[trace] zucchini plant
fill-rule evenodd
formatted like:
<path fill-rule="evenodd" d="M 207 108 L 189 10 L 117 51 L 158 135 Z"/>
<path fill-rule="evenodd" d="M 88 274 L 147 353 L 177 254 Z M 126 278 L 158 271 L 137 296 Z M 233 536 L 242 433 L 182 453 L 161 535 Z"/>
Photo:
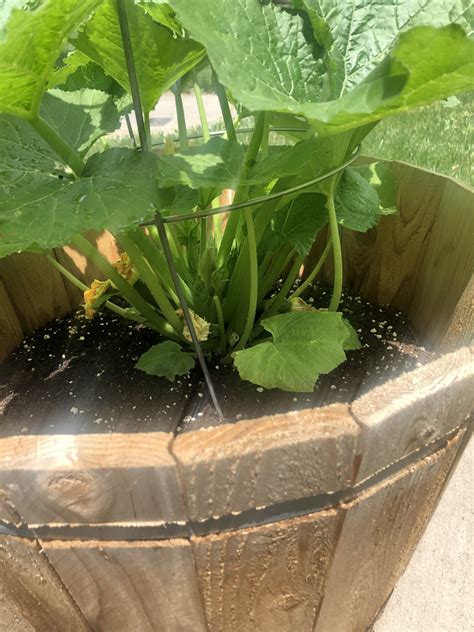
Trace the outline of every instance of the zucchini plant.
<path fill-rule="evenodd" d="M 260 0 L 45 0 L 4 0 L 0 5 L 0 257 L 19 251 L 43 252 L 70 281 L 83 290 L 87 317 L 105 308 L 157 331 L 157 343 L 138 360 L 137 368 L 171 380 L 194 367 L 197 352 L 234 363 L 242 378 L 264 387 L 311 392 L 319 375 L 331 371 L 345 359 L 345 352 L 360 345 L 355 331 L 338 310 L 344 277 L 339 227 L 364 232 L 374 226 L 382 215 L 393 211 L 392 184 L 384 165 L 358 166 L 354 161 L 364 138 L 381 119 L 473 89 L 474 53 L 470 33 L 473 11 L 466 0 L 355 1 L 294 0 L 283 3 Z M 170 89 L 174 92 L 180 136 L 155 148 L 150 130 L 150 114 L 162 95 Z M 52 248 L 69 243 L 100 268 L 104 278 L 87 287 L 50 254 Z M 222 111 L 224 133 L 211 135 L 196 74 L 197 65 L 209 68 Z M 329 256 L 333 259 L 334 278 L 330 304 L 312 307 L 301 296 Z M 194 85 L 202 126 L 202 142 L 189 138 L 181 96 L 181 85 Z M 122 250 L 119 262 L 108 262 L 83 233 L 110 230 Z M 140 139 L 131 138 L 129 147 L 109 147 L 103 137 L 120 126 L 133 108 Z M 319 260 L 302 284 L 294 284 L 318 232 L 327 228 L 328 239 Z M 222 207 L 219 200 L 224 189 L 235 191 L 234 204 Z M 229 100 L 240 113 L 233 121 Z M 241 126 L 252 128 L 250 136 L 242 134 Z"/>

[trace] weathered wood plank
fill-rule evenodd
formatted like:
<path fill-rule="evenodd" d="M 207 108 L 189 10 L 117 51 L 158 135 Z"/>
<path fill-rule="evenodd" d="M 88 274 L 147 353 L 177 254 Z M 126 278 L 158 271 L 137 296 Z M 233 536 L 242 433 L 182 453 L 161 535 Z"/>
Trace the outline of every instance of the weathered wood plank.
<path fill-rule="evenodd" d="M 463 293 L 468 285 L 474 269 L 474 250 L 472 246 L 474 231 L 474 191 L 467 189 L 449 178 L 445 178 L 442 194 L 436 205 L 436 213 L 421 267 L 418 271 L 412 299 L 407 313 L 416 331 L 424 342 L 435 345 L 440 343 L 448 328 L 451 317 Z M 405 189 L 405 172 L 398 167 L 396 172 L 398 177 L 398 187 Z M 432 175 L 431 181 L 440 177 Z"/>
<path fill-rule="evenodd" d="M 42 543 L 48 557 L 87 619 L 92 629 L 98 632 L 205 632 L 201 601 L 195 575 L 190 542 L 177 539 L 172 541 L 150 542 L 61 542 L 53 541 Z"/>
<path fill-rule="evenodd" d="M 89 628 L 80 612 L 36 541 L 23 538 L 0 535 L 0 613 L 4 618 L 0 619 L 0 629 L 27 632 L 32 629 L 38 632 L 86 632 Z M 0 518 L 14 523 L 19 522 L 19 518 L 9 504 L 5 495 L 0 493 Z"/>
<path fill-rule="evenodd" d="M 328 510 L 311 515 L 254 528 L 203 537 L 192 538 L 193 551 L 208 629 L 213 632 L 242 632 L 311 631 L 323 594 L 325 577 L 336 538 L 338 521 L 337 510 Z"/>
<path fill-rule="evenodd" d="M 2 362 L 9 354 L 21 341 L 24 335 L 22 326 L 9 297 L 4 284 L 0 278 L 0 362 Z"/>
<path fill-rule="evenodd" d="M 48 261 L 44 256 L 27 252 L 13 254 L 0 260 L 0 276 L 5 286 L 23 329 L 27 333 L 36 329 L 55 317 L 66 314 L 71 311 L 72 306 L 61 275 Z"/>
<path fill-rule="evenodd" d="M 0 488 L 6 491 L 10 500 L 24 520 L 30 524 L 54 523 L 61 524 L 90 524 L 120 522 L 166 522 L 183 520 L 185 515 L 180 493 L 176 465 L 168 450 L 172 435 L 165 433 L 140 433 L 142 434 L 63 435 L 11 437 L 0 440 Z"/>
<path fill-rule="evenodd" d="M 474 356 L 468 348 L 462 348 L 416 370 L 374 389 L 354 402 L 351 406 L 352 413 L 362 429 L 360 450 L 361 460 L 355 481 L 360 481 L 397 460 L 439 438 L 461 424 L 472 411 L 472 394 L 474 390 Z"/>
<path fill-rule="evenodd" d="M 406 313 L 411 303 L 420 267 L 426 252 L 427 244 L 445 188 L 445 178 L 421 169 L 399 163 L 387 163 L 397 176 L 397 203 L 398 213 L 382 218 L 377 228 L 370 230 L 366 233 L 357 233 L 353 231 L 343 231 L 342 238 L 343 251 L 345 264 L 344 283 L 372 303 L 390 304 Z"/>
<path fill-rule="evenodd" d="M 347 406 L 338 404 L 321 409 L 306 410 L 190 432 L 178 437 L 172 445 L 172 451 L 178 462 L 185 501 L 189 517 L 197 520 L 213 516 L 218 516 L 274 503 L 321 493 L 335 491 L 350 485 L 353 475 L 353 461 L 359 429 L 349 414 Z"/>
<path fill-rule="evenodd" d="M 439 346 L 442 352 L 449 351 L 458 346 L 472 344 L 474 336 L 474 275 L 467 286 L 458 302 L 449 322 L 448 326 Z"/>
<path fill-rule="evenodd" d="M 350 632 L 366 630 L 390 594 L 396 582 L 404 570 L 433 512 L 458 449 L 464 430 L 460 432 L 445 448 L 406 468 L 393 477 L 379 484 L 345 507 L 345 518 L 326 582 L 321 609 L 314 632 Z"/>

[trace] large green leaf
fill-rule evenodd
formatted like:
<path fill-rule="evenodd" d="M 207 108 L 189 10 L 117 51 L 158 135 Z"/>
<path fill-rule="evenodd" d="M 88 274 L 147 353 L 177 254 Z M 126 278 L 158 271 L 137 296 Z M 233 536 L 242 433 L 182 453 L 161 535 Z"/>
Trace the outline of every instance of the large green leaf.
<path fill-rule="evenodd" d="M 66 143 L 80 154 L 84 155 L 95 141 L 106 133 L 114 131 L 120 126 L 120 114 L 113 99 L 110 95 L 98 90 L 85 89 L 76 91 L 66 91 L 54 89 L 47 92 L 43 98 L 40 111 L 41 116 Z"/>
<path fill-rule="evenodd" d="M 358 232 L 365 232 L 377 224 L 381 212 L 380 205 L 380 199 L 376 191 L 368 181 L 355 169 L 351 168 L 347 168 L 343 173 L 334 195 L 334 200 L 338 222 L 345 227 Z"/>
<path fill-rule="evenodd" d="M 203 145 L 191 148 L 182 153 L 160 157 L 158 176 L 160 186 L 167 187 L 179 184 L 183 184 L 195 189 L 206 187 L 215 187 L 219 188 L 232 187 L 238 181 L 242 167 L 244 156 L 244 148 L 238 143 L 220 138 L 213 138 Z"/>
<path fill-rule="evenodd" d="M 346 41 L 352 41 L 350 76 L 358 80 L 344 86 L 345 93 L 341 98 L 326 102 L 319 101 L 322 89 L 328 81 L 321 68 L 321 61 L 305 38 L 302 18 L 271 4 L 264 4 L 256 0 L 220 0 L 218 12 L 212 0 L 201 0 L 197 3 L 186 0 L 169 0 L 184 25 L 197 40 L 203 43 L 220 79 L 249 110 L 262 109 L 296 114 L 306 117 L 320 133 L 348 130 L 418 106 L 474 88 L 474 44 L 459 25 L 450 25 L 442 28 L 416 27 L 402 33 L 398 39 L 390 21 L 392 48 L 375 67 L 376 59 L 368 64 L 363 44 L 370 33 L 356 40 L 356 31 L 348 31 Z M 381 4 L 369 3 L 372 12 L 379 11 L 382 25 L 385 7 L 401 3 L 387 0 Z M 452 12 L 438 10 L 434 23 L 450 22 Z M 357 34 L 366 28 L 364 23 L 357 23 Z M 339 3 L 332 11 L 337 21 Z M 323 43 L 327 44 L 330 34 L 326 33 Z M 349 5 L 362 5 L 362 0 Z M 435 0 L 437 8 L 441 0 Z"/>
<path fill-rule="evenodd" d="M 187 352 L 183 352 L 182 348 L 176 343 L 172 341 L 165 341 L 152 347 L 140 357 L 135 367 L 151 375 L 168 378 L 167 379 L 173 382 L 177 375 L 186 375 L 195 365 L 195 361 L 192 355 Z"/>
<path fill-rule="evenodd" d="M 274 388 L 297 392 L 311 392 L 320 374 L 329 373 L 346 359 L 344 351 L 345 345 L 354 346 L 353 333 L 345 324 L 341 314 L 333 312 L 318 312 L 291 312 L 275 316 L 262 321 L 263 328 L 272 334 L 274 341 L 261 343 L 233 354 L 234 362 L 242 379 L 248 380 L 269 389 Z"/>
<path fill-rule="evenodd" d="M 316 37 L 327 49 L 328 56 L 332 63 L 329 70 L 332 87 L 332 98 L 345 94 L 364 80 L 393 48 L 400 33 L 419 25 L 444 26 L 451 22 L 459 22 L 464 28 L 469 28 L 468 11 L 468 3 L 464 0 L 408 0 L 401 2 L 394 0 L 358 0 L 342 3 L 335 0 L 301 0 L 298 4 L 303 4 L 309 11 Z"/>
<path fill-rule="evenodd" d="M 320 158 L 317 153 L 317 142 L 314 137 L 298 143 L 292 146 L 275 146 L 270 148 L 271 151 L 267 157 L 257 162 L 251 169 L 246 179 L 249 184 L 264 184 L 276 179 L 296 174 L 300 172 L 304 166 L 311 162 L 319 162 Z"/>
<path fill-rule="evenodd" d="M 328 216 L 325 204 L 325 196 L 318 193 L 303 193 L 284 207 L 277 210 L 272 219 L 272 228 L 280 237 L 282 242 L 289 242 L 295 247 L 299 254 L 304 255 L 308 254 L 313 244 L 317 233 L 328 222 Z"/>
<path fill-rule="evenodd" d="M 178 35 L 183 35 L 183 28 L 177 20 L 174 12 L 171 8 L 168 3 L 163 0 L 143 0 L 136 3 L 143 9 L 157 22 L 165 26 Z"/>
<path fill-rule="evenodd" d="M 234 96 L 250 110 L 292 111 L 299 104 L 318 100 L 322 82 L 323 62 L 315 56 L 315 45 L 307 41 L 303 28 L 302 16 L 289 14 L 270 4 L 264 4 L 256 0 L 203 0 L 170 0 L 169 4 L 175 9 L 178 17 L 194 38 L 206 46 L 209 57 L 223 84 L 230 88 Z"/>
<path fill-rule="evenodd" d="M 337 132 L 359 126 L 442 99 L 454 94 L 474 89 L 474 42 L 469 39 L 461 27 L 454 25 L 441 28 L 416 27 L 400 36 L 398 43 L 389 56 L 359 85 L 339 99 L 327 103 L 311 104 L 304 107 L 304 114 L 313 124 L 315 128 L 323 132 Z"/>
<path fill-rule="evenodd" d="M 100 2 L 100 0 L 46 0 L 33 10 L 13 10 L 6 28 L 6 37 L 0 41 L 0 111 L 26 118 L 34 117 L 38 113 L 41 97 L 46 87 L 46 83 L 54 68 L 54 64 L 66 39 L 80 24 Z"/>
<path fill-rule="evenodd" d="M 158 24 L 138 6 L 127 0 L 127 12 L 135 64 L 144 110 L 150 111 L 163 93 L 175 83 L 177 79 L 189 70 L 204 56 L 205 52 L 201 45 L 191 40 L 177 37 L 167 28 Z M 130 90 L 122 43 L 121 33 L 114 0 L 103 0 L 100 7 L 73 41 L 77 48 L 96 62 L 126 90 Z"/>
<path fill-rule="evenodd" d="M 64 171 L 43 141 L 22 120 L 3 115 L 0 119 L 0 257 L 15 251 L 32 247 L 49 248 L 67 243 L 72 236 L 88 229 L 100 230 L 106 228 L 116 233 L 154 216 L 156 199 L 156 184 L 154 180 L 158 158 L 154 155 L 128 149 L 115 148 L 92 156 L 86 164 L 82 178 L 76 181 Z"/>

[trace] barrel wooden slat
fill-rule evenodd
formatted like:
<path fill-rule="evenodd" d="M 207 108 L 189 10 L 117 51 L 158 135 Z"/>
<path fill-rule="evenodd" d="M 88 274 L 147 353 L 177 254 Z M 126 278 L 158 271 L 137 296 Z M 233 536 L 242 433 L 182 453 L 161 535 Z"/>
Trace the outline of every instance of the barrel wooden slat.
<path fill-rule="evenodd" d="M 190 542 L 177 539 L 163 542 L 107 542 L 51 541 L 42 543 L 48 557 L 82 611 L 93 630 L 103 632 L 206 632 L 200 596 L 195 574 Z"/>
<path fill-rule="evenodd" d="M 406 468 L 393 477 L 372 488 L 355 501 L 347 505 L 341 532 L 326 582 L 323 602 L 314 632 L 351 632 L 367 629 L 390 594 L 412 555 L 438 500 L 458 450 L 465 430 L 461 430 L 444 448 Z"/>
<path fill-rule="evenodd" d="M 446 332 L 443 337 L 439 346 L 442 351 L 449 351 L 458 346 L 472 344 L 474 336 L 474 275 L 463 293 L 452 315 Z"/>
<path fill-rule="evenodd" d="M 16 313 L 2 280 L 0 278 L 0 362 L 4 360 L 15 347 L 22 341 L 24 334 L 22 325 Z"/>
<path fill-rule="evenodd" d="M 32 253 L 25 252 L 18 254 L 14 254 L 0 260 L 0 275 L 23 328 L 26 333 L 33 331 L 55 317 L 63 315 L 71 311 L 72 307 L 62 276 L 48 261 L 44 256 Z"/>
<path fill-rule="evenodd" d="M 24 520 L 30 524 L 93 524 L 119 522 L 126 523 L 167 522 L 183 520 L 185 515 L 179 487 L 176 464 L 169 452 L 169 446 L 172 436 L 166 433 L 135 434 L 22 436 L 5 438 L 0 441 L 0 487 L 6 491 L 10 501 Z"/>
<path fill-rule="evenodd" d="M 394 462 L 443 436 L 460 425 L 472 411 L 472 394 L 474 390 L 474 357 L 469 348 L 462 348 L 416 370 L 374 389 L 354 402 L 351 406 L 352 413 L 362 429 L 360 450 L 361 454 L 360 466 L 357 471 L 356 482 L 361 481 Z"/>
<path fill-rule="evenodd" d="M 428 343 L 438 345 L 447 331 L 452 314 L 470 280 L 473 268 L 472 237 L 474 230 L 473 190 L 449 178 L 402 162 L 387 162 L 396 177 L 398 213 L 382 218 L 378 226 L 364 234 L 342 229 L 342 244 L 344 260 L 344 284 L 369 301 L 382 304 L 390 304 L 410 317 L 420 338 Z M 324 268 L 324 278 L 332 283 L 332 264 L 330 259 Z M 317 255 L 316 251 L 309 257 L 308 266 L 313 265 Z M 317 252 L 322 250 L 319 242 Z"/>
<path fill-rule="evenodd" d="M 337 534 L 338 514 L 337 510 L 328 510 L 312 515 L 258 527 L 192 539 L 193 552 L 209 632 L 246 632 L 311 631 L 324 592 L 324 582 Z"/>
<path fill-rule="evenodd" d="M 3 617 L 0 621 L 0 629 L 22 632 L 33 630 L 37 632 L 87 632 L 89 627 L 37 542 L 24 538 L 0 535 L 0 613 Z M 5 520 L 11 523 L 17 523 L 20 519 L 9 504 L 5 494 L 0 494 L 0 521 Z"/>
<path fill-rule="evenodd" d="M 173 453 L 178 462 L 185 501 L 190 518 L 198 520 L 312 495 L 339 490 L 350 485 L 353 477 L 353 464 L 359 430 L 345 405 L 334 405 L 324 408 L 279 415 L 186 433 L 175 440 L 172 446 Z"/>

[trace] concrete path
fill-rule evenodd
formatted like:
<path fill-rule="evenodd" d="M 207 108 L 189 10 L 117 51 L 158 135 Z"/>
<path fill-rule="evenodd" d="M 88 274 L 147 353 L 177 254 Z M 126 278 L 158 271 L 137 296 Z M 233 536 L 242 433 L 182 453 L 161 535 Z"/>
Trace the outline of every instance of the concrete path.
<path fill-rule="evenodd" d="M 474 479 L 474 443 L 471 439 L 438 507 L 405 573 L 397 585 L 381 617 L 374 627 L 375 632 L 474 632 L 474 559 L 473 552 L 474 536 L 473 501 Z"/>

